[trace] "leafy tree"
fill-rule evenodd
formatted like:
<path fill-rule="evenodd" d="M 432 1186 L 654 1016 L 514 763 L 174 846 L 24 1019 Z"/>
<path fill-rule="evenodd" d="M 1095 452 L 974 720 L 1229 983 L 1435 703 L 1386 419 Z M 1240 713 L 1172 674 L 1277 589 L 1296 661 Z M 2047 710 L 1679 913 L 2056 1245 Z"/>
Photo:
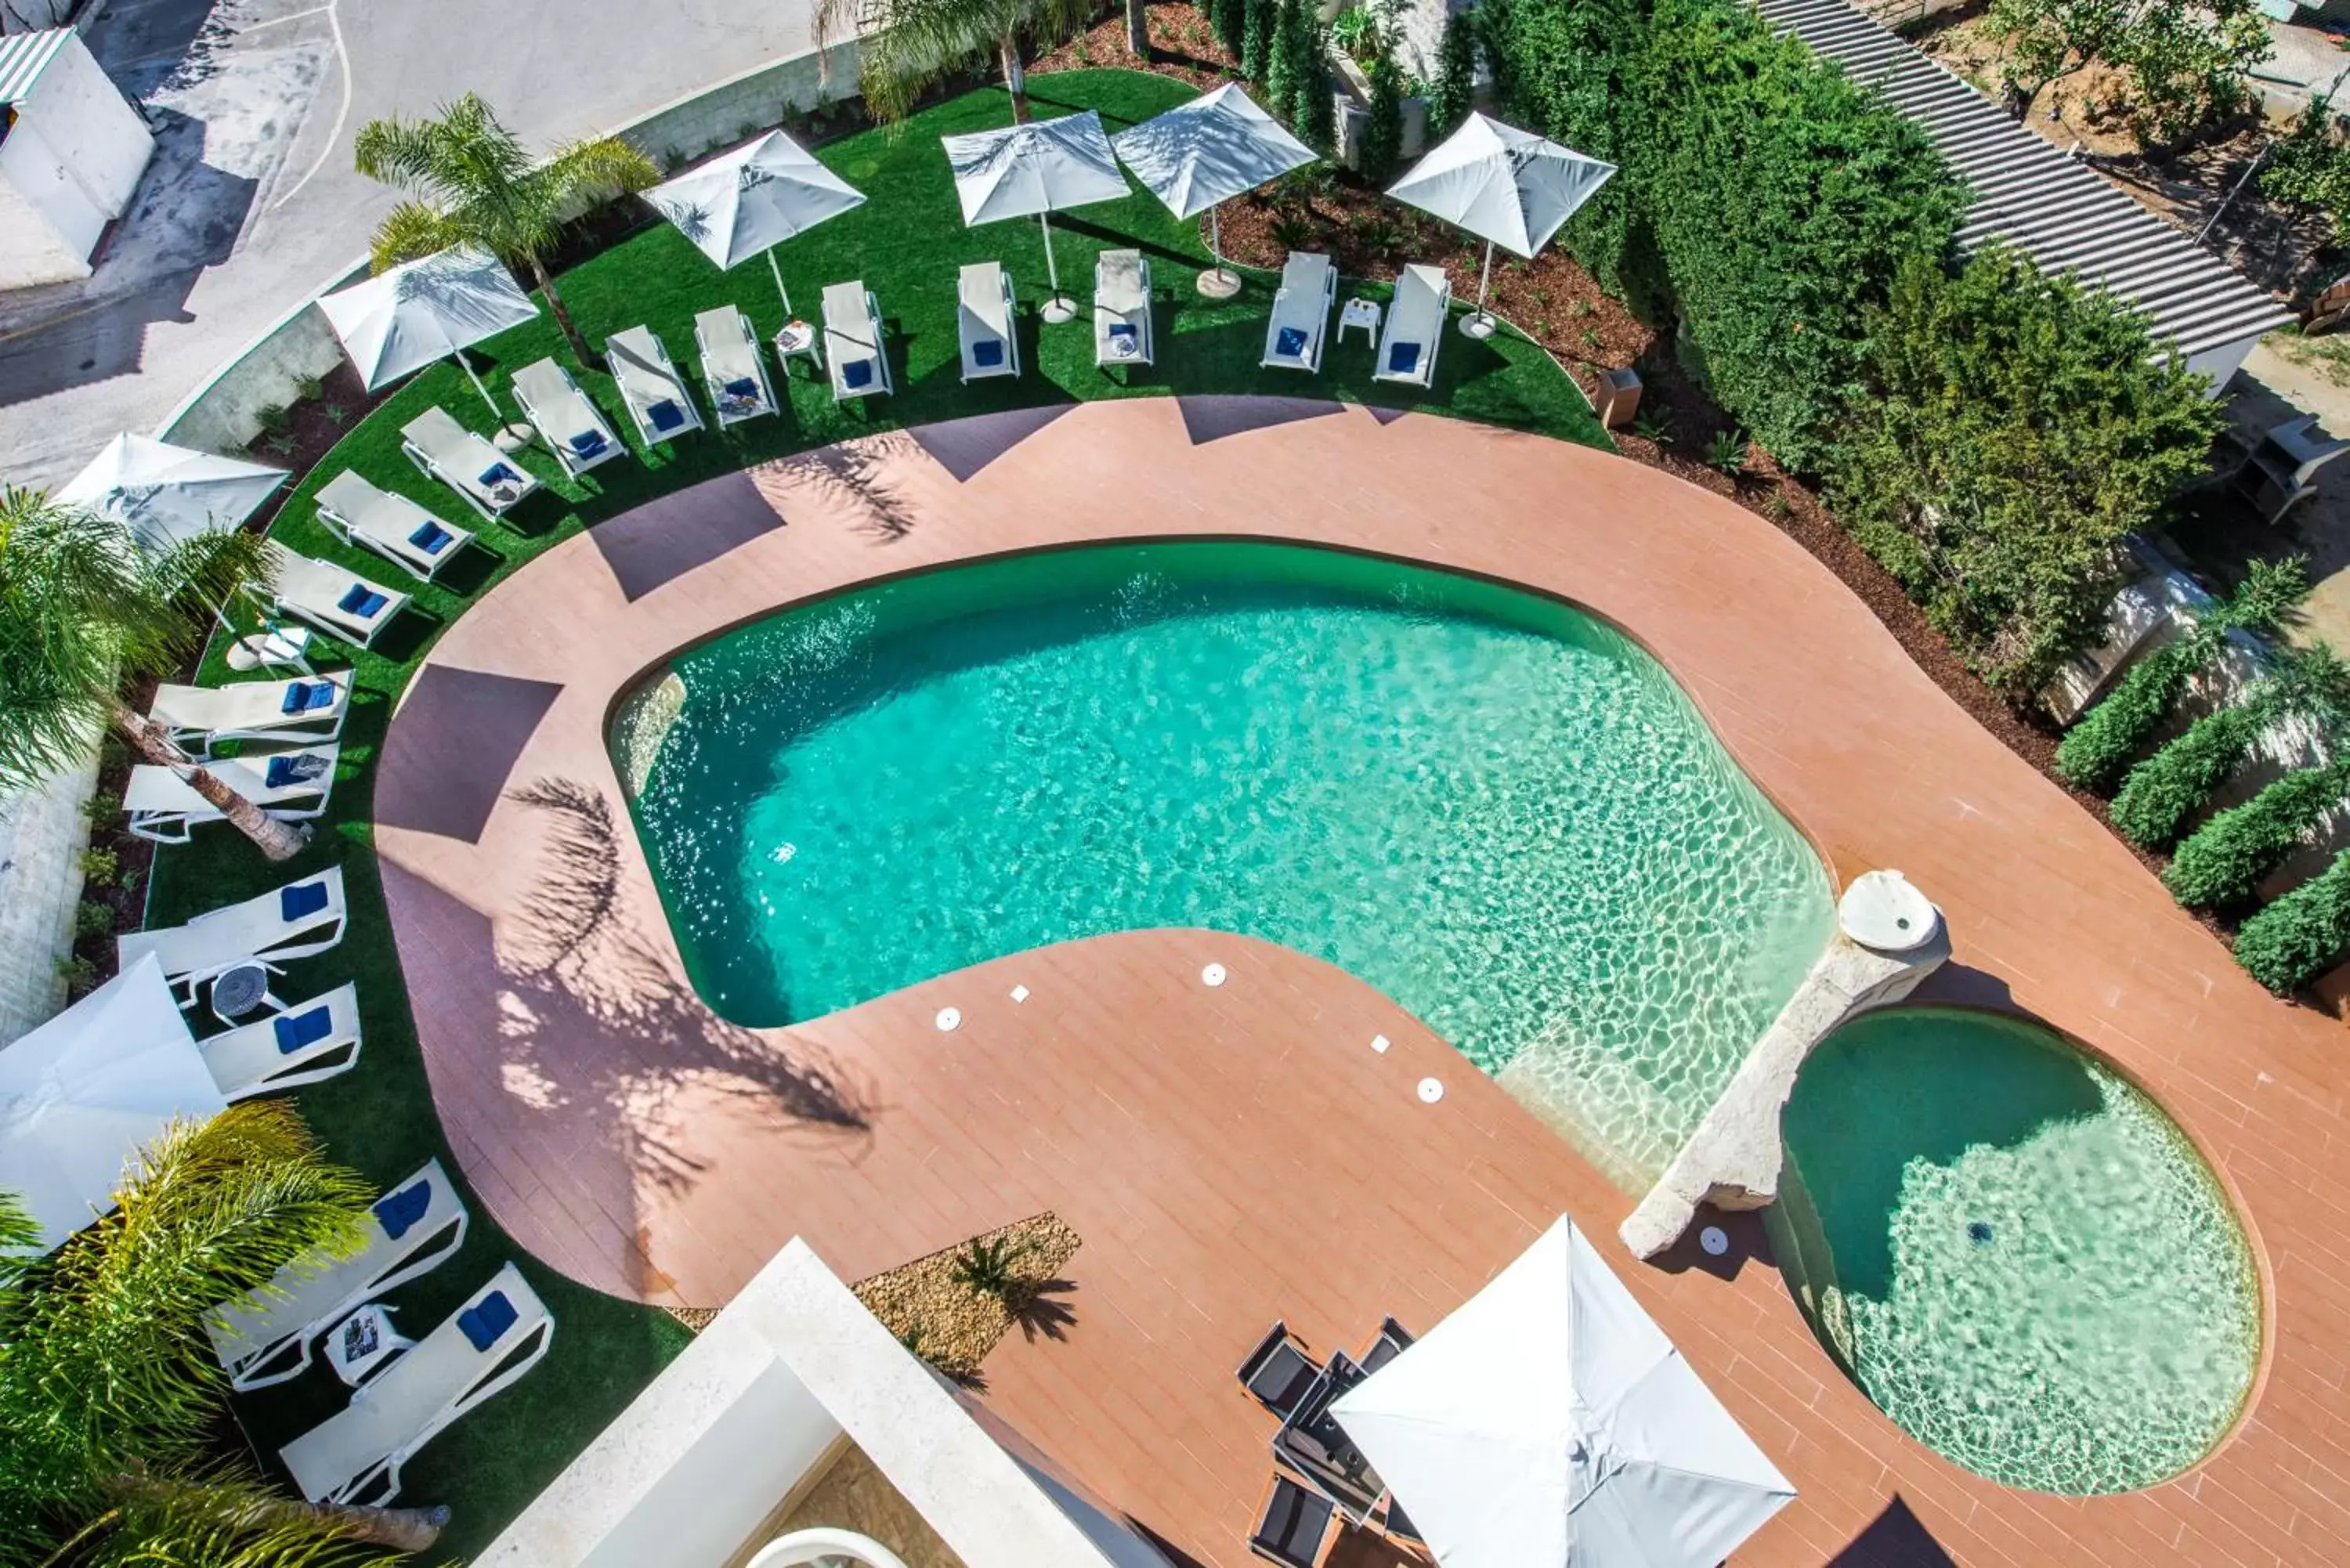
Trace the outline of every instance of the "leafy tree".
<path fill-rule="evenodd" d="M 178 746 L 164 727 L 134 710 L 121 696 L 125 680 L 166 674 L 201 646 L 211 610 L 245 586 L 267 580 L 270 558 L 260 536 L 244 532 L 204 532 L 158 554 L 140 550 L 120 523 L 51 501 L 40 491 L 0 490 L 0 786 L 28 788 L 86 755 L 94 737 L 111 725 L 144 761 L 172 769 L 275 861 L 291 857 L 307 843 L 307 832 L 274 819 Z"/>
<path fill-rule="evenodd" d="M 178 1124 L 147 1152 L 116 1193 L 118 1208 L 45 1257 L 0 1273 L 0 1560 L 28 1564 L 217 1565 L 221 1568 L 330 1568 L 384 1562 L 432 1545 L 447 1511 L 315 1507 L 278 1494 L 216 1440 L 227 1421 L 226 1382 L 202 1327 L 211 1314 L 306 1257 L 346 1255 L 359 1245 L 369 1191 L 357 1174 L 326 1160 L 296 1114 L 280 1102 L 236 1106 L 203 1124 Z M 21 1256 L 36 1234 L 14 1194 L 0 1194 L 0 1250 Z"/>
<path fill-rule="evenodd" d="M 2215 814 L 2181 844 L 2162 879 L 2183 906 L 2229 907 L 2252 901 L 2261 881 L 2280 865 L 2327 813 L 2350 796 L 2350 760 L 2298 770 L 2271 783 L 2249 802 Z"/>
<path fill-rule="evenodd" d="M 1923 256 L 1905 265 L 1884 307 L 1868 312 L 1866 358 L 1829 474 L 1828 501 L 1842 523 L 1906 587 L 1984 678 L 2020 700 L 2043 685 L 2058 663 L 2095 635 L 2125 571 L 2124 536 L 2153 523 L 2174 494 L 2200 474 L 2220 416 L 2199 379 L 2173 358 L 2158 357 L 2143 320 L 2107 296 L 2088 292 L 2068 277 L 2047 278 L 2011 250 L 1986 245 L 1953 275 Z"/>
<path fill-rule="evenodd" d="M 815 17 L 816 40 L 820 49 L 845 38 L 859 37 L 859 89 L 875 120 L 892 123 L 908 116 L 925 91 L 971 62 L 995 54 L 1018 123 L 1033 119 L 1025 87 L 1024 41 L 1033 39 L 1061 40 L 1086 25 L 1094 9 L 1087 0 L 819 0 Z"/>
<path fill-rule="evenodd" d="M 2338 115 L 2332 109 L 2330 96 L 2314 99 L 2287 134 L 2276 140 L 2260 176 L 2262 191 L 2271 198 L 2323 212 L 2329 217 L 2334 244 L 2350 244 L 2350 146 L 2345 146 Z"/>
<path fill-rule="evenodd" d="M 1993 0 L 1987 14 L 1986 34 L 2007 47 L 2001 73 L 2010 112 L 2021 119 L 2044 89 L 2099 62 L 2123 71 L 2130 81 L 2141 126 L 2152 139 L 2168 141 L 2242 104 L 2242 73 L 2269 57 L 2267 31 L 2251 0 Z"/>
<path fill-rule="evenodd" d="M 2129 666 L 2113 690 L 2065 734 L 2053 759 L 2058 774 L 2076 787 L 2103 790 L 2111 784 L 2160 728 L 2191 680 L 2209 668 L 2234 628 L 2264 635 L 2281 627 L 2308 590 L 2305 566 L 2299 556 L 2273 562 L 2255 559 L 2238 591 L 2210 607 L 2192 630 L 2144 655 Z"/>
<path fill-rule="evenodd" d="M 1264 83 L 1272 70 L 1279 30 L 1280 0 L 1246 0 L 1242 56 L 1242 73 L 1252 81 Z"/>
<path fill-rule="evenodd" d="M 1370 98 L 1357 151 L 1362 175 L 1375 185 L 1386 185 L 1400 156 L 1404 127 L 1402 72 L 1391 47 L 1383 40 L 1367 70 Z"/>
<path fill-rule="evenodd" d="M 2111 805 L 2114 826 L 2133 842 L 2149 849 L 2171 845 L 2211 795 L 2246 760 L 2262 733 L 2278 721 L 2292 716 L 2331 717 L 2350 707 L 2350 669 L 2321 642 L 2284 661 L 2280 671 L 2251 687 L 2240 702 L 2204 714 L 2178 737 L 2133 769 Z"/>
<path fill-rule="evenodd" d="M 2324 972 L 2350 945 L 2350 852 L 2344 853 L 2319 877 L 2283 895 L 2242 922 L 2233 950 L 2239 963 L 2259 981 L 2279 995 L 2287 995 Z"/>
<path fill-rule="evenodd" d="M 544 262 L 567 219 L 599 199 L 641 190 L 658 181 L 659 171 L 650 159 L 617 138 L 588 139 L 565 145 L 536 165 L 484 100 L 468 92 L 428 119 L 410 121 L 394 117 L 368 122 L 357 134 L 353 150 L 359 172 L 403 191 L 406 196 L 380 223 L 371 242 L 370 259 L 375 272 L 457 245 L 477 246 L 529 273 L 577 358 L 587 366 L 603 365 L 577 327 Z"/>
<path fill-rule="evenodd" d="M 1471 112 L 1473 99 L 1476 47 L 1475 25 L 1470 13 L 1453 10 L 1447 16 L 1439 46 L 1436 77 L 1428 108 L 1428 136 L 1431 144 L 1457 129 Z"/>

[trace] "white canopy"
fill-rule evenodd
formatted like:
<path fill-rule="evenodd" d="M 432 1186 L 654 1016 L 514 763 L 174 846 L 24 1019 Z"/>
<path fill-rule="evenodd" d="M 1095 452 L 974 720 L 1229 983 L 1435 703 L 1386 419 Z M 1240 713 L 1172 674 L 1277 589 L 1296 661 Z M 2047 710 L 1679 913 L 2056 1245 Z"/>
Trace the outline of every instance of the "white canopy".
<path fill-rule="evenodd" d="M 1075 311 L 1060 296 L 1048 213 L 1126 196 L 1130 193 L 1097 111 L 1088 110 L 1054 119 L 1024 122 L 995 130 L 942 137 L 967 226 L 1031 214 L 1039 217 L 1054 294 L 1040 312 L 1047 320 L 1067 320 Z"/>
<path fill-rule="evenodd" d="M 142 545 L 162 547 L 203 532 L 234 529 L 250 516 L 289 476 L 284 470 L 169 444 L 127 431 L 111 440 L 90 464 L 56 493 L 55 499 L 121 522 Z"/>
<path fill-rule="evenodd" d="M 1237 83 L 1229 83 L 1111 137 L 1117 158 L 1179 219 L 1188 219 L 1315 160 L 1317 155 L 1249 99 Z"/>
<path fill-rule="evenodd" d="M 769 133 L 645 192 L 646 199 L 721 269 L 729 269 L 755 254 L 767 254 L 782 293 L 782 281 L 773 247 L 864 202 L 865 198 L 781 130 Z"/>
<path fill-rule="evenodd" d="M 113 1206 L 113 1195 L 128 1166 L 176 1118 L 205 1119 L 225 1109 L 225 1100 L 207 1068 L 155 958 L 151 954 L 72 1007 L 0 1052 L 0 1188 L 19 1195 L 40 1229 L 40 1248 L 50 1250 Z"/>
<path fill-rule="evenodd" d="M 460 350 L 536 317 L 533 300 L 517 286 L 505 265 L 485 252 L 459 247 L 400 265 L 322 298 L 318 302 L 369 390 L 442 358 L 454 356 L 472 376 Z M 475 388 L 489 400 L 476 376 Z"/>
<path fill-rule="evenodd" d="M 1616 171 L 1615 166 L 1587 157 L 1536 135 L 1504 125 L 1481 113 L 1471 113 L 1462 126 L 1388 189 L 1388 195 L 1456 224 L 1521 256 L 1531 257 Z"/>
<path fill-rule="evenodd" d="M 1433 1330 L 1335 1403 L 1333 1413 L 1401 1505 L 1443 1568 L 1713 1568 L 1794 1495 L 1793 1488 L 1719 1403 L 1571 1221 L 1563 1218 L 1530 1249 Z"/>

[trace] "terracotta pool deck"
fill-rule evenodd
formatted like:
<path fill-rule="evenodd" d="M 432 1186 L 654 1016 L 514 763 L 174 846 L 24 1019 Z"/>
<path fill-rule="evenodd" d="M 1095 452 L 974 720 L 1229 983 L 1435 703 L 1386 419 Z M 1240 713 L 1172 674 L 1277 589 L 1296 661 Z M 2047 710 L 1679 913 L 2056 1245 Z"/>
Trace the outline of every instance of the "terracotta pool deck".
<path fill-rule="evenodd" d="M 985 1402 L 1184 1557 L 1235 1565 L 1267 1472 L 1271 1421 L 1243 1397 L 1231 1370 L 1272 1319 L 1284 1316 L 1317 1351 L 1360 1348 L 1385 1313 L 1423 1329 L 1478 1287 L 1560 1212 L 1573 1214 L 1802 1495 L 1736 1557 L 1738 1564 L 2350 1563 L 2350 1251 L 2331 1205 L 2350 1182 L 2339 1023 L 2269 999 L 2105 831 L 1947 700 L 1835 577 L 1761 518 L 1652 471 L 1594 452 L 1455 421 L 1284 400 L 1151 400 L 1015 414 L 887 436 L 686 491 L 567 542 L 486 595 L 441 641 L 393 721 L 376 793 L 385 883 L 437 1106 L 480 1199 L 524 1245 L 580 1281 L 652 1302 L 717 1305 L 795 1232 L 853 1279 L 1040 1209 L 1061 1213 L 1086 1240 L 1033 1338 L 1011 1338 L 987 1363 Z M 2239 1430 L 2194 1472 L 2140 1494 L 2085 1501 L 2022 1494 L 1968 1475 L 1907 1438 L 1837 1372 L 1800 1318 L 1749 1220 L 1725 1262 L 1636 1265 L 1613 1235 L 1633 1201 L 1397 1007 L 1342 972 L 1279 948 L 1202 931 L 1136 932 L 1005 958 L 791 1030 L 749 1032 L 714 1019 L 688 988 L 602 738 L 615 697 L 678 647 L 783 605 L 876 576 L 1000 552 L 1113 536 L 1265 535 L 1367 549 L 1515 580 L 1582 604 L 1630 630 L 1681 680 L 1735 757 L 1817 845 L 1840 882 L 1870 867 L 1898 867 L 1947 910 L 1958 959 L 1933 995 L 2022 1008 L 2094 1045 L 2158 1096 L 2223 1173 L 2261 1256 L 2270 1320 L 2262 1382 Z M 1197 978 L 1211 959 L 1232 972 L 1217 991 Z M 1429 1075 L 1449 1091 L 1429 1106 L 1412 1090 Z"/>

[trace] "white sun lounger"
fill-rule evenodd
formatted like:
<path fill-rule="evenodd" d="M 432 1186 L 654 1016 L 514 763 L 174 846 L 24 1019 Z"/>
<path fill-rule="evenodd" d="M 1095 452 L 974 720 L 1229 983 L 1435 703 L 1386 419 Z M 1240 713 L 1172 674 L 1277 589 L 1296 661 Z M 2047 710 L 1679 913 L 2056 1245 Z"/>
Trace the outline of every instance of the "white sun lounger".
<path fill-rule="evenodd" d="M 1336 268 L 1327 254 L 1291 252 L 1284 264 L 1282 281 L 1273 301 L 1262 363 L 1266 368 L 1287 368 L 1318 374 L 1327 319 L 1335 303 L 1337 277 Z"/>
<path fill-rule="evenodd" d="M 338 743 L 330 742 L 213 760 L 203 766 L 276 821 L 311 820 L 324 814 L 331 794 L 338 757 Z M 188 843 L 193 826 L 222 820 L 224 815 L 172 767 L 143 763 L 132 767 L 121 798 L 130 834 L 161 844 Z"/>
<path fill-rule="evenodd" d="M 1150 306 L 1150 277 L 1148 259 L 1137 248 L 1104 251 L 1097 257 L 1094 313 L 1096 361 L 1098 368 L 1120 364 L 1152 364 L 1154 349 Z"/>
<path fill-rule="evenodd" d="M 348 983 L 326 995 L 288 1006 L 268 1017 L 200 1040 L 199 1050 L 224 1097 L 233 1102 L 261 1094 L 274 1094 L 334 1076 L 358 1064 L 361 1041 L 355 985 Z"/>
<path fill-rule="evenodd" d="M 958 283 L 958 322 L 961 356 L 961 379 L 965 385 L 975 379 L 1004 376 L 1016 378 L 1022 373 L 1014 324 L 1016 306 L 1013 285 L 999 263 L 986 262 L 962 266 Z"/>
<path fill-rule="evenodd" d="M 641 325 L 612 335 L 606 343 L 608 360 L 630 416 L 648 447 L 704 428 L 703 421 L 663 343 Z"/>
<path fill-rule="evenodd" d="M 317 518 L 346 543 L 375 552 L 421 579 L 430 581 L 473 540 L 473 533 L 442 521 L 411 498 L 383 490 L 355 471 L 346 470 L 326 484 L 315 497 Z"/>
<path fill-rule="evenodd" d="M 759 343 L 748 321 L 738 308 L 730 305 L 700 313 L 695 319 L 695 338 L 706 388 L 721 428 L 776 412 L 776 404 Z"/>
<path fill-rule="evenodd" d="M 1421 264 L 1405 265 L 1397 282 L 1378 349 L 1374 379 L 1431 388 L 1439 350 L 1448 316 L 1451 295 L 1449 279 L 1441 268 Z"/>
<path fill-rule="evenodd" d="M 348 914 L 341 867 L 336 867 L 242 902 L 209 911 L 181 926 L 123 933 L 117 938 L 119 967 L 127 970 L 150 952 L 157 957 L 165 977 L 183 997 L 182 1006 L 192 1006 L 199 985 L 226 970 L 252 961 L 270 965 L 329 950 L 343 939 Z"/>
<path fill-rule="evenodd" d="M 368 648 L 409 603 L 411 597 L 336 565 L 280 549 L 274 553 L 273 596 L 276 609 L 361 648 Z"/>
<path fill-rule="evenodd" d="M 380 1506 L 398 1496 L 401 1467 L 434 1436 L 524 1376 L 547 1352 L 554 1332 L 553 1318 L 511 1262 L 454 1314 L 375 1376 L 345 1408 L 279 1450 L 299 1492 L 312 1502 Z"/>
<path fill-rule="evenodd" d="M 882 323 L 874 295 L 859 281 L 827 286 L 822 296 L 826 358 L 836 403 L 850 399 L 894 392 L 883 337 Z"/>
<path fill-rule="evenodd" d="M 289 1381 L 308 1367 L 314 1341 L 362 1304 L 428 1272 L 463 1247 L 471 1218 L 442 1165 L 436 1158 L 385 1192 L 363 1223 L 365 1240 L 359 1252 L 340 1260 L 313 1256 L 288 1265 L 267 1286 L 220 1309 L 205 1328 L 218 1359 L 234 1388 L 247 1390 Z"/>
<path fill-rule="evenodd" d="M 312 743 L 338 739 L 347 713 L 350 673 L 347 669 L 314 677 L 237 682 L 215 688 L 160 684 L 150 705 L 148 718 L 164 726 L 172 740 L 199 757 L 208 757 L 213 746 L 224 741 L 249 740 Z"/>
<path fill-rule="evenodd" d="M 565 369 L 549 357 L 515 371 L 512 384 L 524 411 L 569 475 L 576 478 L 601 463 L 621 455 L 626 450 L 601 414 Z"/>
<path fill-rule="evenodd" d="M 402 429 L 402 451 L 421 472 L 452 489 L 485 520 L 494 522 L 539 488 L 539 482 L 483 436 L 463 427 L 443 409 L 435 407 L 418 416 Z"/>

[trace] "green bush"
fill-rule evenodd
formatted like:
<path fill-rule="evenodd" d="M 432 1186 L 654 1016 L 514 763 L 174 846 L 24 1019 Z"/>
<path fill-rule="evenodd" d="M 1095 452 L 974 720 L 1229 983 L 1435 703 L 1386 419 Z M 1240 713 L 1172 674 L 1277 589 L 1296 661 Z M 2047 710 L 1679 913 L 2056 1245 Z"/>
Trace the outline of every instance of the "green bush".
<path fill-rule="evenodd" d="M 2108 296 L 2086 291 L 2068 277 L 2045 278 L 2022 256 L 1991 244 L 1953 273 L 1932 258 L 1906 264 L 1885 306 L 1866 313 L 1868 338 L 1826 496 L 1840 523 L 1895 576 L 1983 679 L 2021 700 L 2042 687 L 2062 661 L 2101 632 L 2107 606 L 2129 570 L 2125 537 L 2154 524 L 2172 499 L 2200 473 L 2221 416 L 2202 381 L 2174 357 L 2159 355 L 2142 318 Z"/>
<path fill-rule="evenodd" d="M 1336 106 L 1333 85 L 1324 62 L 1324 43 L 1317 27 L 1313 51 L 1309 87 L 1305 91 L 1296 113 L 1296 129 L 1299 138 L 1326 156 L 1335 155 L 1337 142 Z"/>
<path fill-rule="evenodd" d="M 2350 944 L 2350 853 L 2344 854 L 2322 875 L 2277 899 L 2242 922 L 2233 950 L 2240 964 L 2269 990 L 2285 996 L 2325 971 Z"/>
<path fill-rule="evenodd" d="M 1210 9 L 1210 20 L 1219 43 L 1237 61 L 1243 55 L 1247 33 L 1248 0 L 1212 0 Z"/>
<path fill-rule="evenodd" d="M 2261 191 L 2272 199 L 2324 213 L 2335 244 L 2350 244 L 2350 152 L 2329 98 L 2314 98 L 2289 133 L 2277 139 L 2260 177 Z"/>
<path fill-rule="evenodd" d="M 2187 731 L 2133 768 L 2112 803 L 2111 816 L 2116 828 L 2142 847 L 2159 849 L 2172 843 L 2218 787 L 2242 763 L 2261 732 L 2278 717 L 2284 705 L 2281 682 L 2273 678 L 2252 689 L 2241 703 L 2215 710 L 2198 719 Z"/>
<path fill-rule="evenodd" d="M 1371 95 L 1358 146 L 1359 171 L 1366 180 L 1384 187 L 1400 157 L 1404 128 L 1402 73 L 1391 48 L 1383 46 L 1367 69 Z"/>
<path fill-rule="evenodd" d="M 1302 65 L 1302 44 L 1310 22 L 1299 0 L 1282 0 L 1274 15 L 1264 82 L 1267 109 L 1280 119 L 1294 122 L 1294 97 Z"/>
<path fill-rule="evenodd" d="M 2162 879 L 2183 906 L 2229 907 L 2251 901 L 2261 880 L 2279 866 L 2329 809 L 2350 794 L 2350 761 L 2296 771 L 2272 782 L 2250 801 L 2214 815 L 2182 843 Z"/>
<path fill-rule="evenodd" d="M 2054 753 L 2054 766 L 2059 776 L 2075 787 L 2104 793 L 2120 776 L 2167 718 L 2178 698 L 2206 658 L 2195 636 L 2178 638 L 2143 656 L 2128 667 L 2119 681 L 2065 733 Z"/>
<path fill-rule="evenodd" d="M 1279 7 L 1276 0 L 1245 0 L 1242 57 L 1242 74 L 1253 82 L 1264 83 L 1271 66 L 1277 32 Z"/>
<path fill-rule="evenodd" d="M 1427 139 L 1430 146 L 1458 128 L 1472 109 L 1476 46 L 1473 23 L 1470 13 L 1455 10 L 1448 15 L 1440 41 L 1436 74 L 1428 108 Z"/>
<path fill-rule="evenodd" d="M 80 862 L 85 881 L 97 887 L 112 887 L 120 879 L 121 870 L 119 857 L 114 850 L 103 848 L 90 848 L 83 852 Z"/>

